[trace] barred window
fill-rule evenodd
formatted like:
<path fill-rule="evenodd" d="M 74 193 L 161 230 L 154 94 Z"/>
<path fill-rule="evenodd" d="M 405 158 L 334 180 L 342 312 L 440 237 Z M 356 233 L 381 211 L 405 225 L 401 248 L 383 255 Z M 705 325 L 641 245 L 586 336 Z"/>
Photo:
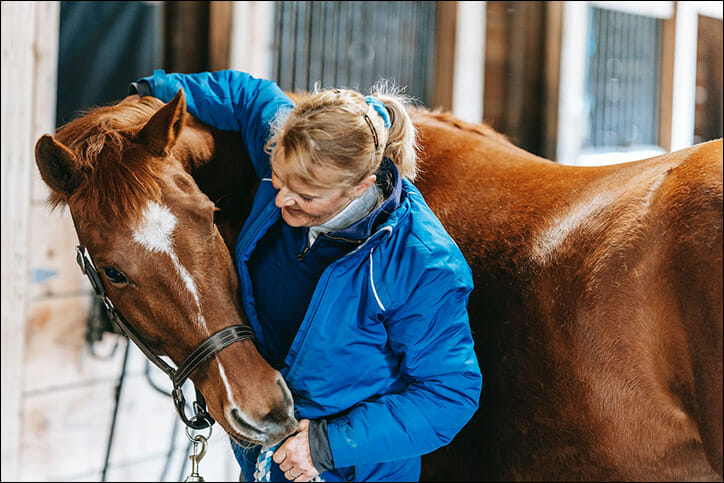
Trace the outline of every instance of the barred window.
<path fill-rule="evenodd" d="M 274 21 L 274 52 L 272 62 L 272 78 L 285 90 L 311 90 L 316 80 L 324 87 L 346 87 L 366 92 L 379 78 L 394 79 L 398 86 L 407 86 L 405 93 L 424 103 L 428 100 L 432 77 L 435 22 L 435 2 L 319 1 L 293 1 L 289 2 L 275 2 Z"/>
<path fill-rule="evenodd" d="M 592 7 L 589 11 L 585 89 L 589 124 L 583 147 L 596 150 L 600 148 L 628 148 L 636 146 L 658 145 L 659 98 L 661 43 L 661 19 L 617 11 Z"/>

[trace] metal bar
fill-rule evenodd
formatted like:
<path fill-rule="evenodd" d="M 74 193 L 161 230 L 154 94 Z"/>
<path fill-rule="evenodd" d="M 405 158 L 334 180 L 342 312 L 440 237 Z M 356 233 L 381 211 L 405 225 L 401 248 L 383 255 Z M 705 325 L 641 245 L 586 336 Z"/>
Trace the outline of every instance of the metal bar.
<path fill-rule="evenodd" d="M 107 443 L 104 464 L 100 481 L 105 482 L 108 468 L 109 466 L 109 460 L 116 428 L 117 419 L 122 387 L 125 379 L 128 362 L 130 343 L 130 339 L 126 338 L 126 346 L 123 359 L 121 372 L 115 391 L 115 403 L 112 417 L 111 426 Z"/>
<path fill-rule="evenodd" d="M 290 83 L 288 88 L 293 91 L 296 83 L 297 46 L 298 29 L 297 18 L 297 10 L 298 2 L 290 2 L 290 7 L 291 11 L 290 20 L 292 23 L 292 46 L 290 50 L 292 56 L 291 75 Z"/>
<path fill-rule="evenodd" d="M 312 37 L 312 21 L 313 23 L 312 12 L 314 2 L 308 1 L 310 2 L 304 2 L 305 6 L 304 26 L 303 31 L 304 61 L 302 64 L 304 76 L 302 78 L 303 84 L 298 87 L 308 91 L 311 85 L 312 57 Z"/>

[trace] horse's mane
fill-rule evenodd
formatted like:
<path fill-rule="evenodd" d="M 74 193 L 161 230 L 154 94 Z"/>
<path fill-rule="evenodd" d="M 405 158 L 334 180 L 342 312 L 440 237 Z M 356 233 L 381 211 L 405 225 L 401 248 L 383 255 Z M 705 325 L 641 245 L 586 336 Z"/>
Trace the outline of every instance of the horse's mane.
<path fill-rule="evenodd" d="M 420 120 L 425 119 L 432 119 L 441 123 L 449 125 L 462 130 L 479 134 L 512 145 L 510 141 L 505 135 L 498 132 L 486 123 L 471 123 L 460 119 L 454 116 L 451 112 L 440 109 L 431 109 L 421 106 L 408 107 L 408 112 L 415 118 Z"/>
<path fill-rule="evenodd" d="M 60 193 L 52 192 L 47 202 L 53 207 L 71 202 L 85 220 L 95 218 L 101 224 L 117 224 L 127 220 L 135 221 L 140 215 L 146 201 L 161 199 L 161 189 L 159 184 L 161 164 L 156 157 L 135 155 L 129 149 L 135 136 L 150 118 L 164 104 L 154 97 L 144 97 L 134 101 L 127 101 L 112 105 L 95 107 L 85 111 L 78 117 L 58 129 L 56 138 L 74 153 L 80 168 L 86 179 L 70 197 Z M 99 219 L 96 213 L 103 213 L 103 218 Z"/>

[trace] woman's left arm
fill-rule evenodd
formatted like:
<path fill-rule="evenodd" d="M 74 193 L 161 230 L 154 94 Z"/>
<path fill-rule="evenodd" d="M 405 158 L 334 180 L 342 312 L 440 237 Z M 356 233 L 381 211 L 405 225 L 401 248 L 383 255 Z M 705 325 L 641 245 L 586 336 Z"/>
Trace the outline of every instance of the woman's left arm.
<path fill-rule="evenodd" d="M 439 267 L 425 272 L 409 300 L 392 314 L 387 324 L 390 347 L 401 358 L 400 372 L 410 383 L 403 392 L 361 402 L 341 417 L 328 421 L 327 433 L 335 467 L 395 460 L 426 454 L 450 442 L 477 410 L 482 386 L 482 379 L 476 355 L 468 319 L 467 304 L 472 285 L 467 272 L 462 279 L 459 273 Z"/>

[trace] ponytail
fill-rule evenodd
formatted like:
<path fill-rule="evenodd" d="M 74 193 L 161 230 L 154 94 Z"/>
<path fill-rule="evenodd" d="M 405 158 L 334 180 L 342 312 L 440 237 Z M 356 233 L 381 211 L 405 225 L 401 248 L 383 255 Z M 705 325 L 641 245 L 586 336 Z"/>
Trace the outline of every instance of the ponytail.
<path fill-rule="evenodd" d="M 400 89 L 396 87 L 388 80 L 380 80 L 372 88 L 370 93 L 383 102 L 389 114 L 391 125 L 388 131 L 388 138 L 383 154 L 395 163 L 402 177 L 406 178 L 411 181 L 415 180 L 417 173 L 417 154 L 418 148 L 415 128 L 406 110 L 406 106 L 411 101 L 400 93 Z"/>

